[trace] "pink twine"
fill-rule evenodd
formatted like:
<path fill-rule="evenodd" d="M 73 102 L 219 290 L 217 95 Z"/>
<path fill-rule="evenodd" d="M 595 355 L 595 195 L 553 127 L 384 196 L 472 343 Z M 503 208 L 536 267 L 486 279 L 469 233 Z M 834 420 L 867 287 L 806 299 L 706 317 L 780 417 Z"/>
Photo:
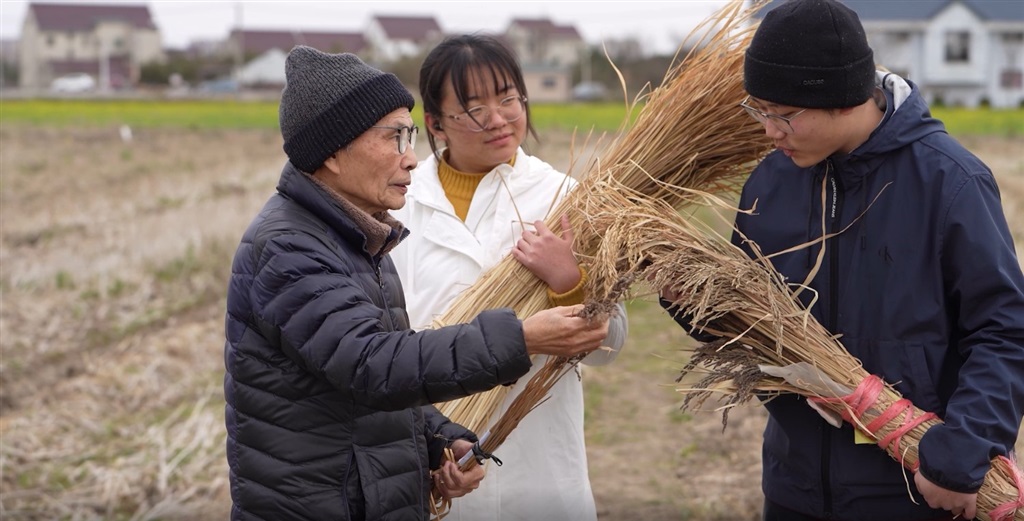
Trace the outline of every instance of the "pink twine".
<path fill-rule="evenodd" d="M 991 521 L 1011 521 L 1018 509 L 1024 508 L 1024 475 L 1016 463 L 1016 459 L 1011 451 L 1010 457 L 1002 456 L 997 457 L 1009 466 L 1012 479 L 1018 492 L 1017 498 L 994 508 L 989 514 Z"/>
<path fill-rule="evenodd" d="M 894 454 L 901 454 L 900 447 L 900 442 L 903 436 L 922 423 L 926 421 L 937 417 L 934 413 L 928 412 L 914 418 L 914 406 L 908 399 L 900 399 L 889 407 L 877 418 L 864 426 L 870 435 L 874 436 L 879 429 L 903 413 L 904 415 L 901 425 L 890 433 L 877 441 L 878 446 L 885 450 L 892 444 Z M 884 387 L 883 381 L 875 375 L 869 375 L 857 387 L 852 393 L 843 397 L 835 398 L 813 397 L 809 399 L 819 403 L 822 402 L 835 404 L 841 402 L 846 404 L 850 407 L 840 412 L 843 419 L 852 424 L 857 425 L 850 413 L 851 408 L 858 420 L 869 408 L 875 404 Z M 916 470 L 920 463 L 915 463 L 911 470 Z"/>

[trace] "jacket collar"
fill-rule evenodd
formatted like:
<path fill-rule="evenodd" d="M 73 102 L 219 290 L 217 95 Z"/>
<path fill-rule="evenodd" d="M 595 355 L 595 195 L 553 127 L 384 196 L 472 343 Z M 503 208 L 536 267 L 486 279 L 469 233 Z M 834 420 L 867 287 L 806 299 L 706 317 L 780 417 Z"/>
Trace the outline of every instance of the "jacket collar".
<path fill-rule="evenodd" d="M 409 231 L 386 211 L 371 215 L 358 208 L 335 191 L 298 169 L 289 162 L 284 167 L 277 188 L 278 192 L 294 201 L 309 211 L 348 241 L 362 249 L 372 257 L 377 258 L 387 253 L 408 235 Z"/>
<path fill-rule="evenodd" d="M 454 209 L 445 194 L 438 177 L 438 156 L 433 153 L 430 157 L 420 163 L 408 193 L 409 197 L 418 203 L 439 211 L 454 215 Z M 530 158 L 521 147 L 517 149 L 514 166 L 504 163 L 498 165 L 485 175 L 478 186 L 477 190 L 486 190 L 489 183 L 503 183 L 513 199 L 522 192 L 531 187 L 543 173 L 530 168 Z M 445 151 L 441 149 L 436 154 L 441 154 Z M 422 182 L 417 182 L 417 178 L 421 178 Z"/>

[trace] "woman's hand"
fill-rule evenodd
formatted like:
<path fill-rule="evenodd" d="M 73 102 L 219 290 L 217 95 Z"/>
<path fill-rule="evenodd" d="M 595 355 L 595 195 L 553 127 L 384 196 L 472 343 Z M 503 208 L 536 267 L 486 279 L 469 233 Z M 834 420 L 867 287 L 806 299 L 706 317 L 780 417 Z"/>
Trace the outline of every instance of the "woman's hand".
<path fill-rule="evenodd" d="M 443 496 L 450 499 L 461 497 L 477 489 L 486 472 L 484 465 L 478 465 L 465 472 L 460 470 L 458 464 L 452 461 L 443 461 L 441 467 L 433 473 L 434 484 Z M 471 450 L 473 443 L 463 439 L 459 439 L 452 442 L 451 447 L 457 461 L 464 455 Z"/>
<path fill-rule="evenodd" d="M 540 220 L 534 222 L 535 231 L 526 230 L 511 252 L 513 257 L 540 279 L 545 282 L 552 291 L 559 294 L 568 292 L 578 285 L 582 276 L 572 249 L 574 241 L 574 234 L 567 215 L 561 217 L 561 236 L 555 234 Z"/>

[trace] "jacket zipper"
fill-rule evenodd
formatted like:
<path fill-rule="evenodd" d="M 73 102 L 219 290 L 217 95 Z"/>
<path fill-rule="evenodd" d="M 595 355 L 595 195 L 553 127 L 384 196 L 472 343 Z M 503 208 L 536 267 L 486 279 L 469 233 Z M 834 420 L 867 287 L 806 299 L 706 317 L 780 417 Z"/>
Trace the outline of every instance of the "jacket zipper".
<path fill-rule="evenodd" d="M 838 246 L 838 241 L 833 241 L 827 248 L 826 252 L 829 262 L 828 286 L 829 290 L 829 312 L 827 320 L 826 329 L 834 333 L 838 318 L 838 273 L 839 255 L 835 250 Z M 830 477 L 831 447 L 832 428 L 826 424 L 823 428 L 822 441 L 822 457 L 821 478 L 823 489 L 823 511 L 825 519 L 831 519 L 833 515 L 833 502 Z M 839 219 L 843 201 L 841 184 L 834 171 L 831 161 L 826 162 L 826 171 L 831 189 L 831 201 L 828 220 L 829 228 L 828 232 L 833 234 L 839 231 Z"/>
<path fill-rule="evenodd" d="M 375 276 L 377 280 L 380 291 L 382 304 L 383 302 L 384 317 L 386 321 L 387 331 L 395 331 L 395 327 L 391 315 L 391 309 L 388 301 L 380 267 L 380 263 L 378 259 L 372 257 L 371 261 L 373 265 Z"/>

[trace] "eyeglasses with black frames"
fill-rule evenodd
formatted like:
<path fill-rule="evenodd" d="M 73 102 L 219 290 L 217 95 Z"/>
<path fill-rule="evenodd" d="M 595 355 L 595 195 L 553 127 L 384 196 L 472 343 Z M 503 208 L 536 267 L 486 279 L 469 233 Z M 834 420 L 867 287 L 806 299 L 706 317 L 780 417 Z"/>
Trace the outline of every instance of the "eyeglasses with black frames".
<path fill-rule="evenodd" d="M 445 116 L 462 125 L 469 130 L 475 132 L 480 132 L 489 127 L 493 115 L 492 107 L 487 105 L 477 105 L 459 114 Z M 515 122 L 523 116 L 527 100 L 525 96 L 513 95 L 502 99 L 496 108 L 497 111 L 507 123 Z"/>
<path fill-rule="evenodd" d="M 396 131 L 395 138 L 397 141 L 397 148 L 399 155 L 404 155 L 407 150 L 411 147 L 415 148 L 415 145 L 418 133 L 418 127 L 414 125 L 412 126 L 374 126 L 371 128 L 377 128 L 388 129 Z"/>
<path fill-rule="evenodd" d="M 776 128 L 787 134 L 792 134 L 794 131 L 791 121 L 807 110 L 806 108 L 786 116 L 764 112 L 750 105 L 750 96 L 747 96 L 739 105 L 754 119 L 762 123 L 769 122 Z"/>

